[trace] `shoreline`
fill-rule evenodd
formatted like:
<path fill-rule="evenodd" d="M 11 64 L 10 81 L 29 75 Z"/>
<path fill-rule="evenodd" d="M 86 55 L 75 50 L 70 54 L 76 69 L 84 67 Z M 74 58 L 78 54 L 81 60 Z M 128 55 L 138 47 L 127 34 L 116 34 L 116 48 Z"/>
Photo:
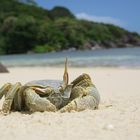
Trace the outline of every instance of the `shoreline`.
<path fill-rule="evenodd" d="M 1 62 L 7 67 L 15 67 L 13 66 L 20 67 L 18 66 L 26 67 L 24 66 L 28 67 L 32 66 L 33 67 L 42 67 L 40 66 L 49 67 L 62 67 L 64 66 L 65 58 L 67 57 L 69 61 L 68 64 L 71 67 L 81 67 L 79 68 L 88 67 L 88 68 L 95 67 L 117 67 L 136 68 L 140 68 L 140 48 L 122 48 L 118 49 L 119 48 L 115 49 L 102 50 L 90 51 L 83 51 L 67 52 L 63 52 L 47 54 L 36 54 L 24 55 L 26 54 L 18 55 L 0 56 Z"/>

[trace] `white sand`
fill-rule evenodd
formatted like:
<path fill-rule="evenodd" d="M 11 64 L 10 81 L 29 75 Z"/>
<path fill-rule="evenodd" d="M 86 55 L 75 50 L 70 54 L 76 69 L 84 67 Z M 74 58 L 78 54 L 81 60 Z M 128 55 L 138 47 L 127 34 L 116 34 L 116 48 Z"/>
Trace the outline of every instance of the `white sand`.
<path fill-rule="evenodd" d="M 140 140 L 140 69 L 129 69 L 107 68 L 69 68 L 70 79 L 72 80 L 82 73 L 89 73 L 91 76 L 100 93 L 101 97 L 101 106 L 99 110 L 87 110 L 82 112 L 64 113 L 63 114 L 57 113 L 51 113 L 47 112 L 41 113 L 37 112 L 30 115 L 28 114 L 22 114 L 18 112 L 14 112 L 7 116 L 0 115 L 0 140 L 27 140 L 25 139 L 33 140 L 69 140 L 110 140 Z M 18 81 L 24 83 L 31 80 L 38 79 L 62 79 L 63 72 L 63 68 L 13 68 L 9 69 L 11 74 L 0 74 L 0 86 L 7 82 L 11 82 L 14 83 Z M 112 107 L 102 108 L 103 105 L 110 105 L 111 103 Z M 1 100 L 0 104 L 2 104 Z"/>

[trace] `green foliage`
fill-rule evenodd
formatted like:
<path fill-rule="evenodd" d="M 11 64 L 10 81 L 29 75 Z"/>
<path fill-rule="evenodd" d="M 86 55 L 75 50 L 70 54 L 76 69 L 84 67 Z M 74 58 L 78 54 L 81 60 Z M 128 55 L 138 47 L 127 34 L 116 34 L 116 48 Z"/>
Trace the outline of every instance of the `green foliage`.
<path fill-rule="evenodd" d="M 56 19 L 66 17 L 74 18 L 74 16 L 67 8 L 63 7 L 57 7 L 59 6 L 55 7 L 49 12 L 52 19 Z"/>
<path fill-rule="evenodd" d="M 5 49 L 6 43 L 5 45 L 5 40 L 1 35 L 0 37 L 0 54 L 5 54 Z"/>
<path fill-rule="evenodd" d="M 76 19 L 72 13 L 66 8 L 62 7 L 55 7 L 51 10 L 48 10 L 41 8 L 34 4 L 34 0 L 1 0 L 0 5 L 0 54 L 8 54 L 23 53 L 27 53 L 28 51 L 32 51 L 36 53 L 50 52 L 55 51 L 59 51 L 68 49 L 72 48 L 81 49 L 85 49 L 85 44 L 89 44 L 90 42 L 94 42 L 104 46 L 105 42 L 111 41 L 115 43 L 137 43 L 140 39 L 140 35 L 136 33 L 132 33 L 125 30 L 117 26 L 107 24 L 92 22 L 81 20 Z"/>
<path fill-rule="evenodd" d="M 58 45 L 53 46 L 48 44 L 44 44 L 46 45 L 39 45 L 35 47 L 32 51 L 36 53 L 41 53 L 50 52 L 59 51 L 61 47 Z"/>
<path fill-rule="evenodd" d="M 80 49 L 82 45 L 83 45 L 85 40 L 85 36 L 82 30 L 83 30 L 82 26 L 80 25 L 78 20 L 73 19 L 69 18 L 58 18 L 60 19 L 56 20 L 55 19 L 54 26 L 62 32 L 64 37 L 66 41 L 65 43 L 66 43 L 64 47 L 63 48 L 63 49 L 67 49 L 71 47 L 76 47 L 74 48 Z"/>
<path fill-rule="evenodd" d="M 4 49 L 5 53 L 9 54 L 14 53 L 25 53 L 29 50 L 35 45 L 37 40 L 36 38 L 38 30 L 38 25 L 36 20 L 33 19 L 35 18 L 28 16 L 19 18 L 12 17 L 8 17 L 4 22 L 1 31 L 2 34 L 5 38 L 5 43 L 6 45 Z"/>

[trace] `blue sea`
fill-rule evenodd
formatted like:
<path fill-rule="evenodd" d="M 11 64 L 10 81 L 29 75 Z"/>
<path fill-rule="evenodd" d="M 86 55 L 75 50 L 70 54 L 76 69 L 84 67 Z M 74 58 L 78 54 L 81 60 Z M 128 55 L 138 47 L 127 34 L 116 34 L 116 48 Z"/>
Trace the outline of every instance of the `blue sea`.
<path fill-rule="evenodd" d="M 53 66 L 62 67 L 64 64 L 65 58 L 68 57 L 69 61 L 69 66 L 74 67 L 125 67 L 136 68 L 140 68 L 140 47 L 135 47 L 137 48 L 124 48 L 104 49 L 93 50 L 79 51 L 68 51 L 58 52 L 39 54 L 32 54 L 12 55 L 1 55 L 0 58 L 0 62 L 2 62 L 5 66 L 10 67 L 16 67 L 35 66 L 43 66 L 41 67 L 48 66 Z"/>

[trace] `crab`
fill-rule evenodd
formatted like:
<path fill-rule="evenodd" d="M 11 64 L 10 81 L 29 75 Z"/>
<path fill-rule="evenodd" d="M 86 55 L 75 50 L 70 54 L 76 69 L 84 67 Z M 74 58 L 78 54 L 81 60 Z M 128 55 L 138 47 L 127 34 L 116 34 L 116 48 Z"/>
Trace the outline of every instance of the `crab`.
<path fill-rule="evenodd" d="M 97 109 L 100 101 L 100 96 L 97 89 L 93 83 L 89 75 L 85 73 L 79 76 L 69 84 L 69 79 L 67 67 L 67 58 L 66 58 L 64 71 L 63 80 L 41 80 L 33 81 L 29 82 L 22 86 L 20 82 L 18 82 L 15 84 L 8 83 L 4 84 L 0 90 L 0 100 L 5 95 L 5 99 L 3 103 L 2 109 L 2 113 L 5 114 L 9 114 L 11 110 L 12 111 L 28 111 L 32 112 L 41 111 L 39 112 L 48 111 L 55 112 L 57 111 L 62 113 L 65 112 L 71 112 L 72 110 L 77 111 L 82 111 L 86 109 Z"/>

